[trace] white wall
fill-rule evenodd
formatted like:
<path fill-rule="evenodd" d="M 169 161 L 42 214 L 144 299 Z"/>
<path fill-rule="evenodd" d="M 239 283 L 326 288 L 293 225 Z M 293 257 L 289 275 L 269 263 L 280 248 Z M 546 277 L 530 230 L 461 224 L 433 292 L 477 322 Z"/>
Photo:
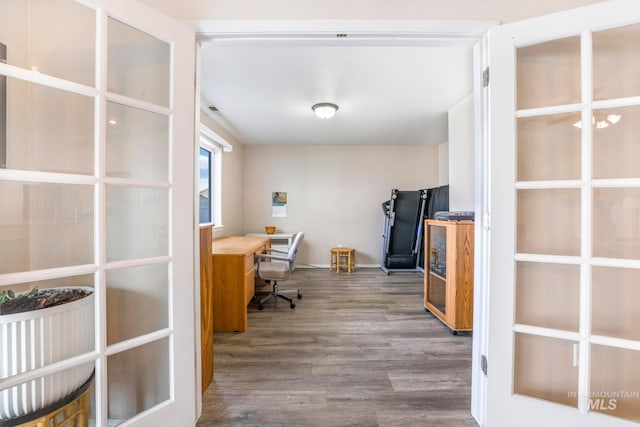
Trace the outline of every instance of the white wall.
<path fill-rule="evenodd" d="M 449 110 L 448 115 L 449 137 L 448 145 L 449 183 L 450 187 L 449 194 L 449 210 L 454 211 L 474 211 L 475 173 L 474 150 L 474 95 L 469 95 Z"/>
<path fill-rule="evenodd" d="M 438 186 L 443 186 L 449 184 L 449 142 L 438 145 L 438 163 L 439 167 L 438 180 Z"/>
<path fill-rule="evenodd" d="M 385 0 L 320 0 L 185 0 L 178 2 L 174 0 L 141 0 L 144 2 L 180 20 L 229 19 L 413 19 L 436 20 L 497 20 L 503 22 L 508 22 L 551 13 L 583 5 L 596 3 L 602 0 L 543 0 L 514 2 L 510 0 L 459 0 L 453 1 L 431 0 L 396 0 L 392 2 Z"/>
<path fill-rule="evenodd" d="M 305 231 L 306 235 L 304 243 L 299 253 L 299 264 L 327 265 L 329 261 L 329 249 L 339 244 L 355 248 L 357 265 L 381 265 L 383 221 L 382 203 L 390 198 L 391 189 L 410 190 L 434 187 L 438 185 L 438 152 L 436 146 L 300 146 L 272 145 L 268 146 L 244 146 L 244 223 L 246 232 L 262 232 L 265 225 L 273 225 L 283 232 Z M 287 218 L 271 218 L 271 193 L 276 191 L 288 192 Z"/>

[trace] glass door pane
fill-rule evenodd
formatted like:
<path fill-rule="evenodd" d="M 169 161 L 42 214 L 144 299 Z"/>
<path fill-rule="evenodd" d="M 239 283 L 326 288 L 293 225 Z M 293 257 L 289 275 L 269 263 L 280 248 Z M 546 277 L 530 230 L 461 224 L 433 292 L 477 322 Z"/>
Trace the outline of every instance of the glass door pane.
<path fill-rule="evenodd" d="M 115 177 L 167 181 L 169 177 L 169 118 L 164 115 L 135 108 L 112 102 L 107 102 L 106 168 L 106 176 Z"/>
<path fill-rule="evenodd" d="M 90 175 L 94 174 L 94 108 L 95 98 L 14 78 L 7 78 L 6 168 L 10 169 Z"/>
<path fill-rule="evenodd" d="M 622 418 L 636 422 L 640 419 L 640 392 L 638 387 L 640 375 L 640 351 L 593 344 L 591 352 L 592 356 L 591 365 L 591 391 L 589 401 L 590 410 Z"/>
<path fill-rule="evenodd" d="M 637 48 L 640 38 L 640 25 L 637 24 L 593 32 L 593 99 L 600 100 L 636 96 L 640 95 L 640 82 L 637 77 L 638 61 L 640 61 L 640 53 Z"/>
<path fill-rule="evenodd" d="M 580 160 L 581 148 L 581 134 L 579 126 L 581 118 L 580 112 L 557 114 L 521 118 L 517 119 L 517 181 L 565 180 L 579 179 L 581 174 L 581 164 Z"/>
<path fill-rule="evenodd" d="M 68 0 L 20 0 L 20 1 L 0 1 L 0 42 L 7 47 L 7 63 L 15 66 L 88 86 L 95 86 L 95 76 L 96 19 L 94 10 L 74 1 Z"/>
<path fill-rule="evenodd" d="M 629 106 L 594 110 L 594 120 L 600 126 L 593 134 L 593 177 L 597 179 L 618 178 L 635 178 L 640 177 L 640 162 L 636 161 L 640 156 L 640 146 L 637 142 L 637 124 L 640 120 L 640 106 Z"/>
<path fill-rule="evenodd" d="M 517 252 L 522 253 L 547 254 L 572 256 L 579 255 L 581 241 L 580 234 L 581 218 L 580 203 L 581 199 L 580 190 L 576 189 L 522 189 L 517 191 Z"/>
<path fill-rule="evenodd" d="M 577 103 L 581 101 L 580 57 L 580 37 L 570 37 L 524 47 L 518 48 L 516 54 L 517 110 L 531 108 Z"/>
<path fill-rule="evenodd" d="M 634 259 L 640 259 L 640 188 L 595 188 L 593 192 L 593 208 L 594 212 L 593 227 L 593 255 L 599 257 Z"/>
<path fill-rule="evenodd" d="M 169 44 L 113 18 L 108 19 L 108 56 L 107 85 L 109 91 L 158 105 L 168 107 L 170 99 L 170 60 L 171 52 Z"/>
<path fill-rule="evenodd" d="M 516 323 L 554 329 L 559 329 L 578 332 L 579 328 L 580 298 L 580 267 L 576 265 L 570 265 L 530 262 L 516 262 L 516 302 L 515 307 Z"/>
<path fill-rule="evenodd" d="M 106 275 L 107 297 L 107 306 L 118 308 L 111 310 L 107 312 L 107 341 L 109 345 L 133 338 L 169 327 L 169 266 L 165 264 L 154 264 L 143 266 L 108 270 Z"/>
<path fill-rule="evenodd" d="M 4 205 L 0 215 L 0 274 L 82 265 L 94 263 L 94 187 L 89 185 L 54 183 L 42 183 L 0 180 L 0 193 Z"/>
<path fill-rule="evenodd" d="M 168 339 L 163 339 L 109 356 L 107 369 L 108 375 L 109 405 L 109 426 L 118 425 L 140 413 L 168 400 L 171 396 L 170 377 L 168 373 L 170 369 L 170 344 Z"/>
<path fill-rule="evenodd" d="M 638 310 L 638 301 L 640 301 L 640 270 L 636 269 L 605 267 L 594 267 L 592 271 L 592 333 L 594 334 L 636 341 L 640 341 L 640 310 Z"/>
<path fill-rule="evenodd" d="M 573 366 L 575 342 L 529 334 L 516 333 L 515 340 L 514 373 L 514 392 L 520 394 L 576 407 L 578 402 L 578 371 L 577 366 Z"/>
<path fill-rule="evenodd" d="M 442 314 L 446 314 L 446 271 L 447 237 L 446 228 L 441 226 L 429 225 L 429 233 L 430 239 L 428 243 L 429 259 L 428 271 L 429 277 L 429 281 L 428 292 L 426 297 L 428 302 L 434 305 Z"/>
<path fill-rule="evenodd" d="M 107 259 L 110 261 L 127 260 L 165 256 L 169 255 L 169 240 L 168 236 L 169 218 L 169 190 L 122 186 L 107 186 L 106 193 L 107 215 L 106 219 L 107 239 Z"/>

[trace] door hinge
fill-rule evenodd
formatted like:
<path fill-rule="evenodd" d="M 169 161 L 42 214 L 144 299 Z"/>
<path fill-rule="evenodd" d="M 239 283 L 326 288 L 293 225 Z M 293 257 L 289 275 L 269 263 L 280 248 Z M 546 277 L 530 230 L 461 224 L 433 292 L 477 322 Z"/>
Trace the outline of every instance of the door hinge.
<path fill-rule="evenodd" d="M 481 355 L 481 359 L 480 361 L 481 365 L 481 369 L 485 376 L 487 376 L 488 363 L 487 359 L 485 355 Z"/>
<path fill-rule="evenodd" d="M 483 86 L 484 87 L 488 87 L 489 83 L 490 77 L 489 67 L 487 67 L 483 72 L 482 78 Z"/>

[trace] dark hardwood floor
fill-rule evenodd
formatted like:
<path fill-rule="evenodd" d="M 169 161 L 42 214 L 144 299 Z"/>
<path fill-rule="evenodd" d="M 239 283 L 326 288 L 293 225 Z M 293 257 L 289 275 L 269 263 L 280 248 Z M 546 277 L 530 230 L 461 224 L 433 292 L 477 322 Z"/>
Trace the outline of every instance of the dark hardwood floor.
<path fill-rule="evenodd" d="M 215 369 L 214 380 L 203 397 L 203 412 L 197 426 L 477 426 L 470 414 L 471 334 L 465 333 L 455 336 L 438 320 L 422 308 L 423 273 L 394 273 L 387 276 L 379 269 L 360 269 L 353 273 L 331 273 L 324 269 L 298 269 L 289 281 L 281 282 L 281 289 L 300 287 L 303 297 L 295 310 L 290 310 L 288 302 L 280 299 L 267 302 L 263 311 L 258 311 L 254 303 L 249 304 L 249 330 L 244 333 L 215 333 Z"/>

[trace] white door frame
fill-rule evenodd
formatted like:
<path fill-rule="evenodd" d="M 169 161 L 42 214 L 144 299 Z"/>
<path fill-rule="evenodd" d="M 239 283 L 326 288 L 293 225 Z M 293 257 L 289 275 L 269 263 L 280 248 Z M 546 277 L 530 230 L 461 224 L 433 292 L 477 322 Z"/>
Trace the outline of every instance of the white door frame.
<path fill-rule="evenodd" d="M 486 312 L 488 287 L 485 279 L 488 259 L 485 253 L 488 231 L 483 225 L 488 202 L 488 182 L 484 176 L 488 171 L 485 154 L 487 143 L 486 127 L 487 119 L 487 94 L 482 85 L 482 73 L 486 65 L 487 52 L 486 37 L 489 29 L 498 25 L 498 21 L 459 21 L 390 20 L 214 20 L 188 22 L 195 30 L 199 43 L 205 43 L 209 40 L 224 42 L 241 42 L 272 43 L 285 42 L 300 45 L 323 42 L 330 46 L 336 45 L 385 46 L 404 43 L 418 46 L 474 48 L 473 71 L 474 75 L 475 119 L 475 198 L 474 205 L 476 210 L 475 249 L 474 332 L 472 358 L 472 399 L 471 412 L 480 425 L 484 425 L 486 397 L 486 379 L 480 367 L 481 355 L 486 354 L 487 331 Z M 336 38 L 336 33 L 347 33 L 349 38 Z M 200 70 L 196 71 L 198 82 Z"/>
<path fill-rule="evenodd" d="M 474 230 L 475 235 L 474 264 L 474 300 L 472 366 L 472 394 L 471 398 L 472 414 L 481 426 L 486 425 L 487 384 L 487 372 L 486 357 L 488 353 L 488 334 L 489 280 L 490 219 L 489 210 L 491 200 L 490 195 L 491 183 L 490 176 L 491 168 L 489 122 L 489 98 L 488 87 L 490 78 L 488 42 L 486 37 L 477 43 L 474 49 L 474 58 L 475 128 L 474 132 L 475 138 L 475 194 L 474 207 L 476 218 Z"/>

